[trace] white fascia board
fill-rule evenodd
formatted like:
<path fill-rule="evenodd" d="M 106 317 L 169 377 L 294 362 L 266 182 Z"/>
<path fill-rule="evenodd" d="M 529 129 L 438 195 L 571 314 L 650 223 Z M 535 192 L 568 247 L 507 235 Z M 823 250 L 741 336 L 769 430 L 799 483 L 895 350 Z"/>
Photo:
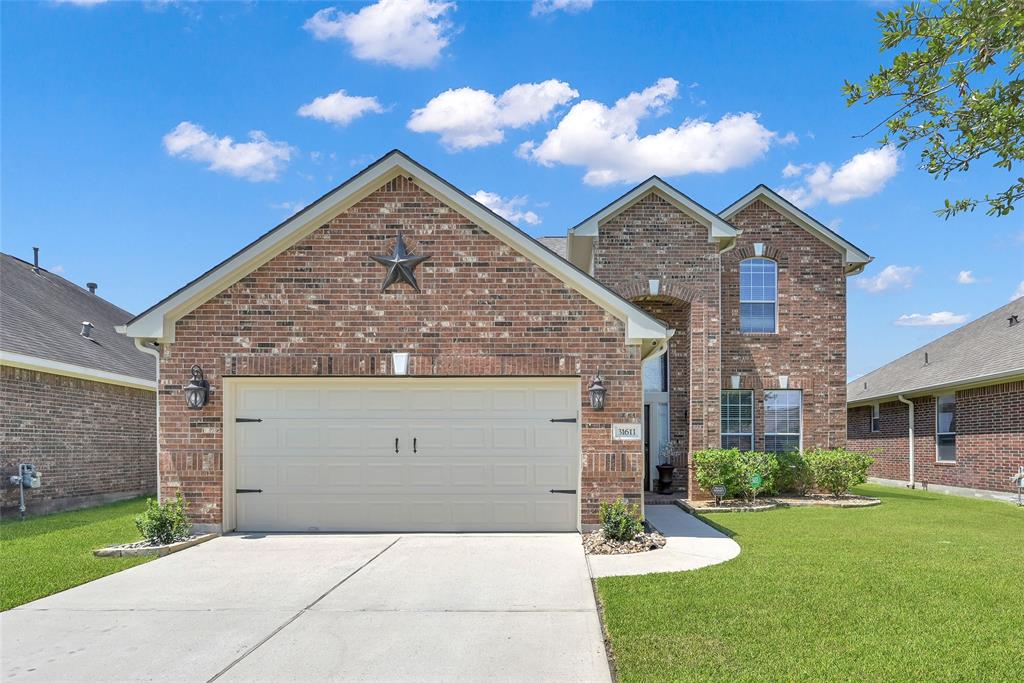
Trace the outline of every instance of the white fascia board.
<path fill-rule="evenodd" d="M 8 366 L 53 374 L 153 391 L 157 390 L 157 381 L 147 380 L 131 376 L 77 365 L 5 351 L 0 351 L 0 365 Z"/>
<path fill-rule="evenodd" d="M 862 271 L 865 265 L 874 259 L 863 251 L 764 185 L 760 185 L 721 212 L 723 218 L 729 219 L 752 202 L 758 199 L 764 200 L 793 222 L 844 255 L 848 275 L 854 275 Z"/>
<path fill-rule="evenodd" d="M 173 342 L 174 322 L 314 231 L 329 220 L 367 196 L 398 175 L 408 175 L 422 188 L 555 276 L 627 324 L 627 340 L 646 338 L 665 338 L 668 330 L 655 319 L 602 285 L 427 169 L 397 151 L 389 154 L 267 234 L 127 324 L 124 333 L 131 337 Z"/>
<path fill-rule="evenodd" d="M 594 237 L 598 235 L 599 224 L 628 208 L 654 190 L 679 210 L 689 215 L 709 228 L 709 242 L 734 239 L 740 232 L 720 216 L 701 206 L 660 178 L 652 177 L 571 229 L 572 233 L 578 236 Z"/>

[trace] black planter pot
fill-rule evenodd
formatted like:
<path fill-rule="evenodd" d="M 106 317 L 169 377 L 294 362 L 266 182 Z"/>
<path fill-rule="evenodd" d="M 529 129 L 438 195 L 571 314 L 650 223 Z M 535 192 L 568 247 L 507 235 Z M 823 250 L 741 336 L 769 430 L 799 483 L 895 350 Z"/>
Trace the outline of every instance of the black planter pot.
<path fill-rule="evenodd" d="M 659 493 L 666 493 L 671 491 L 673 483 L 673 477 L 675 466 L 670 464 L 664 464 L 656 466 L 658 473 L 657 488 Z"/>

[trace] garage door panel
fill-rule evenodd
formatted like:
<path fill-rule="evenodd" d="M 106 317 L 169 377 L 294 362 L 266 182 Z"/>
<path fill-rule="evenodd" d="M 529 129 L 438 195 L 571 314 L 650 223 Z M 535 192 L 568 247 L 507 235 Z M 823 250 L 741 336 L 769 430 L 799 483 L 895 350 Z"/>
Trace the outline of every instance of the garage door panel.
<path fill-rule="evenodd" d="M 549 489 L 574 489 L 579 473 L 578 425 L 549 420 L 576 416 L 579 397 L 579 380 L 552 381 L 504 378 L 482 380 L 298 380 L 278 386 L 240 383 L 236 388 L 236 414 L 263 420 L 234 424 L 237 487 L 263 489 L 263 493 L 236 495 L 237 529 L 257 531 L 482 531 L 575 530 L 577 523 L 577 496 L 552 494 Z"/>

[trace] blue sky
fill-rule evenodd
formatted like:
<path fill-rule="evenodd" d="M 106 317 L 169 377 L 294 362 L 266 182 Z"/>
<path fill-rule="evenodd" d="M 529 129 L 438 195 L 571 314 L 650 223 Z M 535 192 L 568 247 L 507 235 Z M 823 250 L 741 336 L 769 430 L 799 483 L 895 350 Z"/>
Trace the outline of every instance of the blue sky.
<path fill-rule="evenodd" d="M 873 3 L 636 4 L 557 0 L 530 4 L 414 0 L 411 4 L 99 2 L 3 3 L 2 8 L 2 250 L 26 259 L 40 245 L 43 265 L 78 283 L 98 281 L 103 297 L 138 312 L 229 255 L 393 147 L 402 149 L 470 194 L 479 193 L 534 236 L 560 234 L 654 171 L 709 208 L 720 210 L 762 181 L 803 203 L 807 211 L 876 257 L 865 274 L 849 280 L 849 376 L 857 376 L 1007 302 L 1024 283 L 1024 223 L 1019 215 L 996 219 L 978 212 L 946 221 L 931 213 L 945 198 L 1002 189 L 1005 176 L 978 164 L 969 176 L 938 182 L 915 168 L 916 154 L 877 150 L 875 137 L 857 138 L 889 111 L 889 104 L 848 109 L 839 91 L 844 78 L 861 79 L 880 65 Z"/>

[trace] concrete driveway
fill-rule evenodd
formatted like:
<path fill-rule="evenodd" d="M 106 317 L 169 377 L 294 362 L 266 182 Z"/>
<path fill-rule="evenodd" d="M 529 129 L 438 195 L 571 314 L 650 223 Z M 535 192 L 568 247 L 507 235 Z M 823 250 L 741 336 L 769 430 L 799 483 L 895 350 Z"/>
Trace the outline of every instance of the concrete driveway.
<path fill-rule="evenodd" d="M 3 680 L 78 681 L 228 681 L 409 680 L 610 681 L 610 676 L 595 601 L 579 537 L 571 534 L 486 535 L 230 535 L 0 614 Z"/>

